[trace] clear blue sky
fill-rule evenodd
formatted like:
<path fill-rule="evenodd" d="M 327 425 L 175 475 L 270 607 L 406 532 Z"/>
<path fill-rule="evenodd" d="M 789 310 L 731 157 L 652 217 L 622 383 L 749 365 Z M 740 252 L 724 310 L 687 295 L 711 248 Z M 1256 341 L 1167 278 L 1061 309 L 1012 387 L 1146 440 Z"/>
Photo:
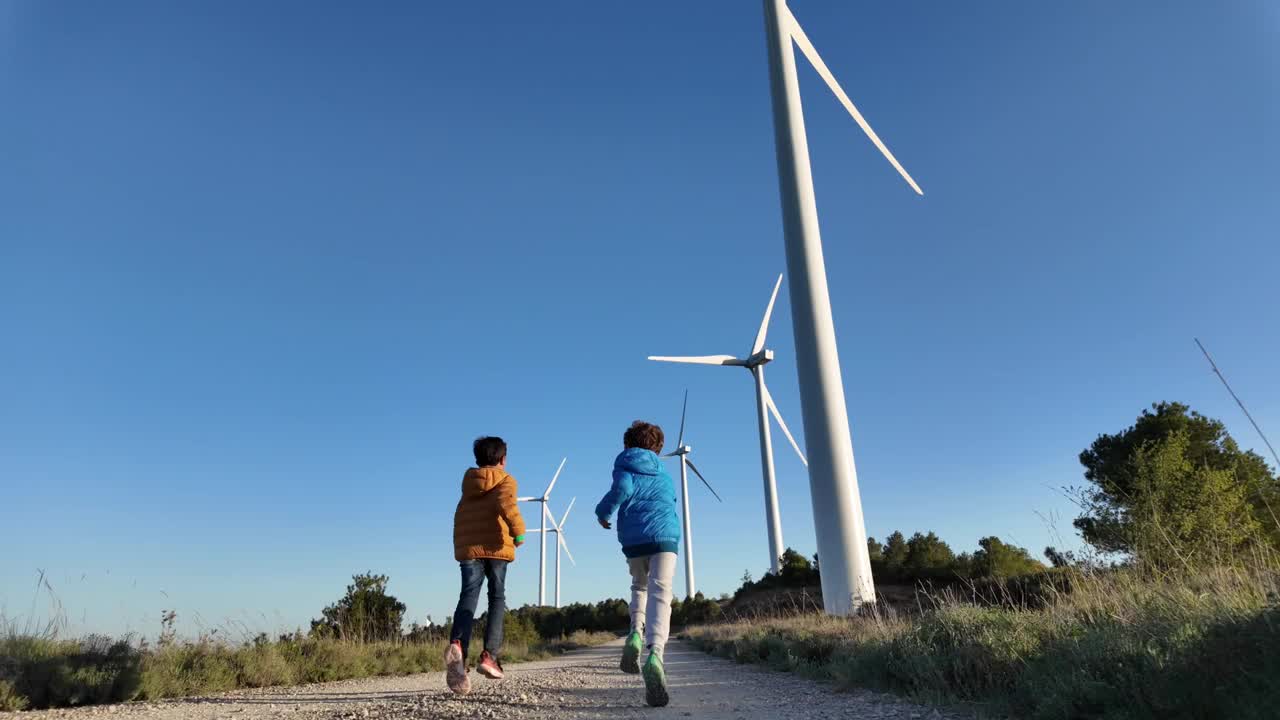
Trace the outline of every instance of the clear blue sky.
<path fill-rule="evenodd" d="M 555 501 L 580 498 L 568 534 L 579 564 L 564 571 L 567 601 L 624 595 L 628 580 L 614 538 L 589 519 L 629 420 L 649 417 L 675 433 L 682 390 L 691 388 L 689 442 L 725 504 L 697 489 L 695 533 L 702 589 L 718 595 L 767 564 L 750 376 L 738 370 L 648 364 L 646 354 L 745 353 L 783 259 L 761 9 L 744 2 L 585 3 L 85 2 L 0 1 L 0 602 L 11 617 L 29 612 L 36 569 L 43 567 L 79 629 L 156 632 L 161 609 L 176 608 L 185 633 L 229 623 L 270 630 L 305 624 L 362 569 L 387 573 L 414 620 L 447 615 L 457 593 L 449 524 L 473 437 L 502 434 L 523 491 L 540 491 L 562 456 L 570 456 Z M 1039 552 L 1047 543 L 1074 546 L 1071 507 L 1055 489 L 1081 481 L 1076 456 L 1098 433 L 1123 428 L 1151 401 L 1181 400 L 1225 421 L 1246 447 L 1259 444 L 1192 344 L 1202 336 L 1263 425 L 1280 435 L 1274 315 L 1280 205 L 1280 13 L 1273 2 L 874 3 L 795 0 L 792 8 L 860 108 L 927 192 L 918 199 L 879 156 L 805 63 L 801 77 L 861 486 L 871 534 L 933 529 L 960 551 L 990 533 Z M 781 441 L 776 445 L 786 543 L 814 552 L 807 474 Z M 801 431 L 786 291 L 772 326 L 771 388 L 794 430 Z M 509 574 L 511 603 L 533 602 L 537 559 L 527 551 Z"/>

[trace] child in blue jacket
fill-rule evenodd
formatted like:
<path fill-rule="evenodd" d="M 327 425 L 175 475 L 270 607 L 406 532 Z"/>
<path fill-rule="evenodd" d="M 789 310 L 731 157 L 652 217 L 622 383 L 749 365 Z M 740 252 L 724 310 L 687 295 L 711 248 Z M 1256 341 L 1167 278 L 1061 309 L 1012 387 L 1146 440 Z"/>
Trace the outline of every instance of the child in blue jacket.
<path fill-rule="evenodd" d="M 673 581 L 682 526 L 677 515 L 675 486 L 659 457 L 665 436 L 659 426 L 637 420 L 624 434 L 624 451 L 615 459 L 612 487 L 595 509 L 599 523 L 606 529 L 611 528 L 610 519 L 617 514 L 617 535 L 628 562 L 631 576 L 631 629 L 624 648 L 620 669 L 629 673 L 640 673 L 641 632 L 649 652 L 643 671 L 646 688 L 646 701 L 653 706 L 666 706 L 669 700 L 663 664 L 663 653 L 669 631 Z"/>

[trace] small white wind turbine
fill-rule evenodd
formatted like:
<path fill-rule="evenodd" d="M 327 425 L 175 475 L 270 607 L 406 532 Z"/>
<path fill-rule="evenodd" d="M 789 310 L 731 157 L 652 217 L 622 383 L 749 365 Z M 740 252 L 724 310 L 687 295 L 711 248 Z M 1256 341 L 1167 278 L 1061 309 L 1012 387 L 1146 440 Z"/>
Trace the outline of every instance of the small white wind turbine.
<path fill-rule="evenodd" d="M 561 572 L 560 553 L 562 549 L 571 562 L 576 566 L 576 562 L 569 550 L 564 535 L 563 527 L 571 510 L 576 501 L 574 496 L 559 523 L 552 515 L 546 503 L 543 504 L 543 518 L 544 524 L 543 528 L 528 531 L 538 533 L 545 539 L 547 533 L 554 533 L 557 539 L 555 573 L 555 594 L 554 607 L 561 608 Z M 546 530 L 545 523 L 549 518 L 552 528 Z"/>
<path fill-rule="evenodd" d="M 685 558 L 686 599 L 692 599 L 696 594 L 691 525 L 691 513 L 686 468 L 691 469 L 721 503 L 721 498 L 688 457 L 692 451 L 691 447 L 682 443 L 687 411 L 688 390 L 685 391 L 680 428 L 676 449 L 662 457 L 679 457 L 681 464 L 682 515 Z"/>
<path fill-rule="evenodd" d="M 528 531 L 540 533 L 540 546 L 538 599 L 538 606 L 545 606 L 546 565 L 545 559 L 548 511 L 547 506 L 550 495 L 567 460 L 567 457 L 562 460 L 549 485 L 541 496 L 533 497 L 519 497 L 517 502 L 535 502 L 541 504 L 541 520 L 540 529 Z"/>
<path fill-rule="evenodd" d="M 776 485 L 769 419 L 771 413 L 803 463 L 807 465 L 807 459 L 787 427 L 765 384 L 763 366 L 774 359 L 774 351 L 764 348 L 772 311 L 783 278 L 780 274 L 750 352 L 746 358 L 740 358 L 730 355 L 722 355 L 687 357 L 649 356 L 650 361 L 743 367 L 750 371 L 755 381 L 763 478 L 764 486 L 771 571 L 776 574 L 781 570 L 780 559 L 784 549 Z"/>

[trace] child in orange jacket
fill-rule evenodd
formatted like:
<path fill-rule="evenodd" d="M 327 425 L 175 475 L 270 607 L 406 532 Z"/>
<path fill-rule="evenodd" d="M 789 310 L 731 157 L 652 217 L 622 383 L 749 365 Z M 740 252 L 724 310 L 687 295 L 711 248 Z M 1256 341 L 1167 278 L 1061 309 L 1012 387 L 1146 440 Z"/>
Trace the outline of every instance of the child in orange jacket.
<path fill-rule="evenodd" d="M 517 481 L 505 471 L 507 446 L 499 437 L 481 437 L 474 442 L 473 449 L 477 467 L 466 470 L 462 485 L 462 496 L 455 511 L 453 533 L 456 560 L 460 563 L 462 588 L 453 620 L 450 642 L 445 654 L 447 684 L 455 693 L 465 694 L 471 691 L 466 666 L 467 653 L 482 582 L 488 580 L 488 612 L 483 653 L 477 666 L 478 672 L 489 679 L 502 679 L 503 672 L 497 656 L 502 644 L 505 609 L 505 577 L 508 564 L 515 560 L 515 548 L 523 544 L 526 527 L 517 505 Z"/>

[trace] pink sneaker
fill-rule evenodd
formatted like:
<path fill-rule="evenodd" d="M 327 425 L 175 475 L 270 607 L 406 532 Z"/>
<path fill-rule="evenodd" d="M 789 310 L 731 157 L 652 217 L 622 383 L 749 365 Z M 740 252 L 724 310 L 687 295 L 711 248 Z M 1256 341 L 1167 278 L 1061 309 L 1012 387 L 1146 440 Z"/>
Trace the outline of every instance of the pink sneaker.
<path fill-rule="evenodd" d="M 477 667 L 478 672 L 488 678 L 494 680 L 501 680 L 504 675 L 502 667 L 496 659 L 486 651 L 482 655 L 479 663 Z"/>
<path fill-rule="evenodd" d="M 452 641 L 446 650 L 444 659 L 446 667 L 446 681 L 449 688 L 455 693 L 461 695 L 469 694 L 471 687 L 460 641 Z"/>

